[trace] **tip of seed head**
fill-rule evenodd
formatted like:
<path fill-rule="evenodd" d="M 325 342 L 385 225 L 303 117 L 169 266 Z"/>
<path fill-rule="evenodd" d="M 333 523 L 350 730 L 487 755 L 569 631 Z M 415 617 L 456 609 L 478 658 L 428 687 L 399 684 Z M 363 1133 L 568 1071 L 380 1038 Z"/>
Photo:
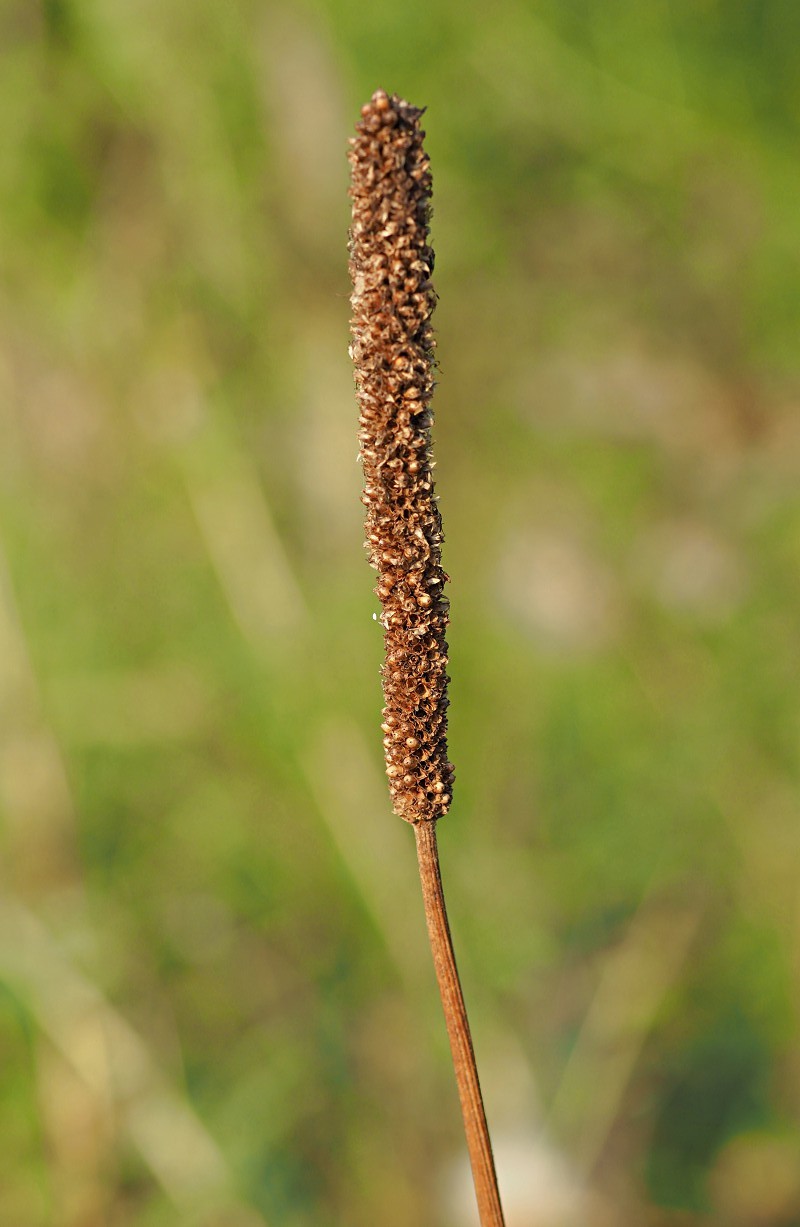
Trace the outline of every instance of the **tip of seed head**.
<path fill-rule="evenodd" d="M 417 122 L 424 112 L 426 108 L 417 108 L 395 93 L 390 95 L 383 89 L 378 89 L 373 94 L 369 102 L 361 107 L 360 112 L 362 120 L 381 126 L 387 124 L 392 127 L 399 123 L 406 124 L 416 127 Z"/>

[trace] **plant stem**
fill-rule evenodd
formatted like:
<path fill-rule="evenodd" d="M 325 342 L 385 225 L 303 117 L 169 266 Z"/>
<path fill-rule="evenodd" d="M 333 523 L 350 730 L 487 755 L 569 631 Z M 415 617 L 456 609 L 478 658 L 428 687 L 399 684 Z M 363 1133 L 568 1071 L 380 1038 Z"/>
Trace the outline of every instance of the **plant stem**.
<path fill-rule="evenodd" d="M 352 215 L 349 246 L 352 283 L 352 354 L 360 411 L 359 445 L 365 480 L 366 540 L 370 562 L 379 574 L 375 591 L 381 602 L 385 645 L 383 730 L 387 774 L 394 812 L 414 826 L 427 925 L 451 1048 L 482 1227 L 504 1227 L 492 1153 L 468 1023 L 448 925 L 437 853 L 435 821 L 450 809 L 455 771 L 449 760 L 447 742 L 449 601 L 443 590 L 448 578 L 441 564 L 442 521 L 434 490 L 431 436 L 435 341 L 430 320 L 437 299 L 431 280 L 435 254 L 428 243 L 432 181 L 420 121 L 423 111 L 379 89 L 363 109 L 350 146 Z"/>
<path fill-rule="evenodd" d="M 458 973 L 447 915 L 439 863 L 435 820 L 414 823 L 419 868 L 427 927 L 452 1055 L 474 1183 L 481 1227 L 504 1227 L 504 1223 L 491 1144 L 471 1037 L 468 1018 Z"/>

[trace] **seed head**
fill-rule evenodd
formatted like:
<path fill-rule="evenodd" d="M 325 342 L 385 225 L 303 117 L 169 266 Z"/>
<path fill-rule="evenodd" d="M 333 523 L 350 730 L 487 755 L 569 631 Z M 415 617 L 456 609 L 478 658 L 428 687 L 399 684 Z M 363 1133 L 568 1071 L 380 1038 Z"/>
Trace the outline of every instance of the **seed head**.
<path fill-rule="evenodd" d="M 395 813 L 413 823 L 437 819 L 449 809 L 454 773 L 447 756 L 447 644 L 448 602 L 442 591 L 447 578 L 441 563 L 442 524 L 433 484 L 430 434 L 435 343 L 430 320 L 437 299 L 430 279 L 435 257 L 428 241 L 432 176 L 420 126 L 421 110 L 380 90 L 364 108 L 350 145 L 352 216 L 350 251 L 353 357 L 360 412 L 359 444 L 365 482 L 366 545 L 371 565 L 377 570 L 385 642 L 383 731 L 387 774 Z"/>

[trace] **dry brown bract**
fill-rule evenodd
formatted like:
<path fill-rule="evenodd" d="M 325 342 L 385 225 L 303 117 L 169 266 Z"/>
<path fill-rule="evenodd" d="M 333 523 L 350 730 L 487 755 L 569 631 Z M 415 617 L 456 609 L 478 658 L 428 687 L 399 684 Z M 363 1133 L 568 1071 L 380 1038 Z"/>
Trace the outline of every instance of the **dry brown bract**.
<path fill-rule="evenodd" d="M 412 823 L 436 819 L 447 811 L 452 795 L 453 769 L 447 757 L 447 642 L 448 602 L 442 591 L 447 577 L 441 565 L 442 522 L 434 494 L 430 443 L 434 340 L 430 320 L 437 299 L 430 279 L 434 254 L 428 243 L 431 177 L 420 125 L 421 110 L 379 90 L 361 113 L 349 154 L 352 170 L 352 227 L 350 237 L 350 268 L 353 285 L 352 354 L 361 413 L 359 441 L 365 479 L 366 532 L 370 563 L 377 571 L 385 640 L 383 731 L 387 773 L 395 813 Z"/>

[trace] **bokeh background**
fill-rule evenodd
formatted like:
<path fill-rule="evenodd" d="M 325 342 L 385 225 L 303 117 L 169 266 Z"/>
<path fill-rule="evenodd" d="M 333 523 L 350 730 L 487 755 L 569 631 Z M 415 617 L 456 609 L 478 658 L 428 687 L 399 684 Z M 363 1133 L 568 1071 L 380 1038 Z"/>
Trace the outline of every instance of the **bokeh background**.
<path fill-rule="evenodd" d="M 389 813 L 379 734 L 381 637 L 364 553 L 348 323 L 346 144 L 361 105 L 379 85 L 424 106 L 434 172 L 440 372 L 435 435 L 452 607 L 452 748 L 457 800 L 439 829 L 443 869 L 511 1227 L 791 1227 L 800 1223 L 800 824 L 798 817 L 800 614 L 800 166 L 800 8 L 794 0 L 533 0 L 360 2 L 349 0 L 4 0 L 0 13 L 0 766 L 3 883 L 0 901 L 0 1223 L 13 1227 L 408 1227 L 468 1227 L 475 1222 L 449 1057 L 424 934 L 411 831 Z"/>

